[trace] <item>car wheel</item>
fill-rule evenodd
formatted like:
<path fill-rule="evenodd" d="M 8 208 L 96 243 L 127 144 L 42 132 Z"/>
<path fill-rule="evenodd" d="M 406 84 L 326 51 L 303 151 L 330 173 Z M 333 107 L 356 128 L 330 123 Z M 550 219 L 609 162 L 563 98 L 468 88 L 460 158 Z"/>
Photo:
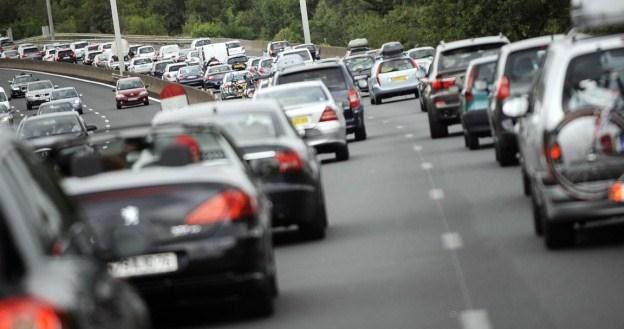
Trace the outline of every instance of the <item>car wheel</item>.
<path fill-rule="evenodd" d="M 472 150 L 476 150 L 480 147 L 479 143 L 479 139 L 477 135 L 472 134 L 468 132 L 464 132 L 465 143 L 468 149 Z"/>
<path fill-rule="evenodd" d="M 427 109 L 425 105 L 425 102 L 424 102 L 422 97 L 419 98 L 421 112 L 427 112 Z"/>
<path fill-rule="evenodd" d="M 373 105 L 377 104 L 375 102 L 375 98 L 371 92 L 369 95 L 370 100 L 370 104 Z"/>
<path fill-rule="evenodd" d="M 249 314 L 253 317 L 270 317 L 274 312 L 274 300 L 276 284 L 275 277 L 273 276 L 269 276 L 252 292 L 251 292 L 245 304 Z"/>
<path fill-rule="evenodd" d="M 542 223 L 544 216 L 543 208 L 539 205 L 535 197 L 531 197 L 532 212 L 533 218 L 533 222 L 534 232 L 538 237 L 543 235 L 543 227 Z"/>
<path fill-rule="evenodd" d="M 546 248 L 552 250 L 557 249 L 561 249 L 573 246 L 575 241 L 575 236 L 574 223 L 554 223 L 544 216 L 542 219 L 543 227 L 544 241 Z"/>
<path fill-rule="evenodd" d="M 122 106 L 119 102 L 118 104 L 117 102 L 116 107 L 118 110 L 122 109 Z"/>
<path fill-rule="evenodd" d="M 322 187 L 319 182 L 318 188 L 319 190 L 316 211 L 313 220 L 299 224 L 299 229 L 302 236 L 305 240 L 320 240 L 325 238 L 327 226 L 328 226 L 327 214 L 326 209 L 324 193 Z"/>
<path fill-rule="evenodd" d="M 526 196 L 530 196 L 531 194 L 531 183 L 528 175 L 524 169 L 522 169 L 523 190 L 524 195 Z"/>
<path fill-rule="evenodd" d="M 374 97 L 375 103 L 377 105 L 381 105 L 382 103 L 382 98 L 377 96 Z"/>
<path fill-rule="evenodd" d="M 511 166 L 518 164 L 518 160 L 517 159 L 515 150 L 510 146 L 505 143 L 499 138 L 496 144 L 498 153 L 498 159 L 500 166 L 504 167 Z"/>
<path fill-rule="evenodd" d="M 144 103 L 142 103 L 146 106 L 148 106 L 150 104 L 149 99 L 146 99 Z"/>
<path fill-rule="evenodd" d="M 431 138 L 434 139 L 440 138 L 449 136 L 448 135 L 448 127 L 443 123 L 438 122 L 434 116 L 433 111 L 428 111 L 428 113 L 430 133 Z"/>
<path fill-rule="evenodd" d="M 415 93 L 415 98 L 418 99 L 420 98 L 419 92 L 417 90 Z"/>
<path fill-rule="evenodd" d="M 362 126 L 355 129 L 355 140 L 358 141 L 366 140 L 367 138 L 367 134 L 366 129 L 364 125 L 362 125 Z"/>
<path fill-rule="evenodd" d="M 32 108 L 32 106 L 30 102 L 27 102 L 26 106 L 27 104 L 27 110 L 31 110 Z"/>
<path fill-rule="evenodd" d="M 339 161 L 346 161 L 348 160 L 350 156 L 349 151 L 348 144 L 346 144 L 338 147 L 335 153 L 336 160 Z"/>
<path fill-rule="evenodd" d="M 83 110 L 81 109 L 79 109 L 78 112 L 80 115 L 83 115 Z"/>

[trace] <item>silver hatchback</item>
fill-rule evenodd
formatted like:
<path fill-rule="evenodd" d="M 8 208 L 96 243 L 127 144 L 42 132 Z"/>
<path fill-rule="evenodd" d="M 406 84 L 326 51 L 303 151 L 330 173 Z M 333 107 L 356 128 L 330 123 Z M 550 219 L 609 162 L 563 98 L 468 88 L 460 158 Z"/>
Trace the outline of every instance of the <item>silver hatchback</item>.
<path fill-rule="evenodd" d="M 53 90 L 50 99 L 51 101 L 62 100 L 66 101 L 72 104 L 73 110 L 79 113 L 79 114 L 83 114 L 83 108 L 82 95 L 73 87 L 67 87 L 63 88 L 60 88 Z"/>

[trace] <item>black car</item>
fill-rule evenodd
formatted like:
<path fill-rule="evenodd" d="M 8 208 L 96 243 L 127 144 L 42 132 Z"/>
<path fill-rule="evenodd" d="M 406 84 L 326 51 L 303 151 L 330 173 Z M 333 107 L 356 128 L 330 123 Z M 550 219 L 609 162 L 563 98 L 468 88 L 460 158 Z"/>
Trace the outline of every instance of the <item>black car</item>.
<path fill-rule="evenodd" d="M 363 54 L 361 55 L 356 55 L 344 58 L 343 61 L 344 64 L 348 70 L 354 82 L 361 92 L 369 92 L 369 88 L 368 81 L 371 75 L 371 70 L 375 63 L 375 59 L 372 55 Z"/>
<path fill-rule="evenodd" d="M 64 112 L 50 113 L 39 116 L 34 116 L 23 119 L 18 126 L 16 134 L 19 139 L 32 141 L 34 140 L 62 136 L 87 137 L 90 132 L 97 130 L 97 127 L 93 125 L 87 125 L 77 112 L 73 111 Z"/>
<path fill-rule="evenodd" d="M 272 57 L 276 57 L 277 55 L 290 47 L 290 45 L 288 41 L 272 41 L 274 42 L 269 42 L 267 46 L 267 52 L 268 56 Z"/>
<path fill-rule="evenodd" d="M 0 240 L 0 325 L 4 328 L 111 328 L 150 328 L 149 319 L 145 305 L 136 293 L 127 283 L 112 278 L 107 274 L 105 265 L 94 259 L 94 251 L 90 242 L 91 233 L 57 183 L 56 176 L 42 165 L 36 156 L 10 136 L 0 132 Z"/>
<path fill-rule="evenodd" d="M 207 67 L 204 76 L 204 89 L 213 89 L 219 90 L 223 82 L 223 79 L 227 73 L 229 73 L 233 71 L 229 65 L 216 65 L 218 66 Z"/>
<path fill-rule="evenodd" d="M 227 59 L 227 64 L 231 66 L 233 70 L 240 71 L 246 70 L 247 66 L 248 57 L 244 55 L 234 55 L 236 56 L 232 56 Z"/>
<path fill-rule="evenodd" d="M 280 85 L 295 82 L 322 80 L 330 91 L 336 102 L 342 105 L 346 122 L 347 135 L 351 133 L 355 134 L 355 140 L 359 141 L 367 138 L 364 115 L 364 107 L 362 103 L 360 94 L 352 79 L 351 75 L 342 63 L 321 63 L 314 65 L 296 66 L 290 67 L 276 73 L 273 79 L 273 85 Z"/>
<path fill-rule="evenodd" d="M 309 43 L 311 44 L 303 44 L 295 46 L 294 49 L 308 49 L 314 60 L 320 60 L 321 58 L 321 54 L 320 47 L 317 45 L 313 44 Z"/>
<path fill-rule="evenodd" d="M 273 205 L 273 227 L 297 225 L 303 237 L 307 239 L 323 239 L 328 224 L 323 189 L 321 179 L 321 169 L 314 149 L 306 144 L 295 130 L 279 104 L 274 101 L 260 100 L 253 101 L 246 100 L 215 104 L 211 103 L 202 104 L 183 110 L 158 113 L 153 120 L 153 125 L 161 125 L 179 122 L 208 123 L 218 123 L 232 136 L 257 176 L 261 178 L 263 191 L 267 193 Z"/>
<path fill-rule="evenodd" d="M 11 92 L 11 97 L 14 98 L 20 97 L 24 97 L 26 93 L 28 83 L 40 80 L 36 78 L 30 73 L 20 73 L 13 78 L 13 79 L 9 81 Z"/>
<path fill-rule="evenodd" d="M 54 57 L 56 62 L 63 62 L 76 64 L 77 62 L 77 58 L 75 52 L 71 49 L 58 49 Z"/>
<path fill-rule="evenodd" d="M 178 72 L 176 79 L 178 83 L 191 86 L 203 86 L 203 73 L 199 65 L 195 65 L 193 66 L 189 66 L 181 68 Z"/>
<path fill-rule="evenodd" d="M 251 311 L 259 315 L 270 315 L 273 310 L 273 300 L 277 293 L 276 271 L 272 247 L 271 222 L 271 204 L 249 176 L 250 170 L 233 144 L 218 127 L 211 126 L 169 126 L 154 128 L 134 128 L 93 136 L 88 143 L 95 150 L 91 153 L 75 154 L 72 176 L 64 181 L 66 189 L 82 207 L 86 220 L 95 231 L 94 244 L 99 254 L 109 265 L 109 271 L 114 277 L 127 279 L 147 301 L 150 306 L 156 308 L 234 298 L 253 305 Z"/>

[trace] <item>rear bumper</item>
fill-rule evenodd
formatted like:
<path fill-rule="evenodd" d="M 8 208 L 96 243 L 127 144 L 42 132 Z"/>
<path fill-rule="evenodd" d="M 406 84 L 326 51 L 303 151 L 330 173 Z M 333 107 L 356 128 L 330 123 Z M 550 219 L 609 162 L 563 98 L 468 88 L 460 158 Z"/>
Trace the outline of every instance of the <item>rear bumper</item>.
<path fill-rule="evenodd" d="M 459 99 L 459 94 L 454 92 L 448 92 L 444 91 L 436 94 L 430 95 L 429 105 L 428 108 L 434 111 L 437 120 L 441 122 L 445 122 L 450 124 L 459 123 L 461 120 L 460 115 L 460 111 L 461 103 Z"/>
<path fill-rule="evenodd" d="M 49 102 L 49 98 L 47 99 L 27 99 L 27 103 L 28 103 L 32 106 L 37 106 L 44 103 Z"/>
<path fill-rule="evenodd" d="M 203 79 L 195 79 L 197 80 L 192 80 L 182 81 L 178 82 L 184 85 L 193 86 L 202 86 L 204 82 Z"/>
<path fill-rule="evenodd" d="M 364 126 L 364 108 L 365 107 L 361 106 L 354 110 L 350 109 L 344 110 L 346 129 L 347 134 L 355 132 L 356 129 Z"/>
<path fill-rule="evenodd" d="M 304 139 L 307 144 L 316 148 L 319 153 L 334 153 L 337 146 L 342 146 L 347 144 L 346 137 L 346 128 L 337 122 L 331 122 L 329 123 L 320 123 L 314 128 L 310 129 L 306 129 L 306 134 Z"/>
<path fill-rule="evenodd" d="M 276 183 L 264 183 L 263 190 L 267 193 L 269 198 L 273 204 L 273 227 L 296 225 L 302 222 L 309 222 L 314 220 L 317 204 L 317 197 L 318 193 L 315 186 L 306 184 Z"/>
<path fill-rule="evenodd" d="M 475 110 L 463 112 L 461 117 L 462 123 L 464 130 L 470 133 L 475 134 L 482 136 L 491 136 L 491 131 L 488 118 L 487 110 L 483 109 L 484 110 Z"/>
<path fill-rule="evenodd" d="M 419 85 L 416 83 L 412 85 L 394 88 L 384 88 L 377 85 L 373 85 L 371 89 L 375 97 L 386 98 L 407 95 L 412 95 L 418 93 L 419 89 Z"/>

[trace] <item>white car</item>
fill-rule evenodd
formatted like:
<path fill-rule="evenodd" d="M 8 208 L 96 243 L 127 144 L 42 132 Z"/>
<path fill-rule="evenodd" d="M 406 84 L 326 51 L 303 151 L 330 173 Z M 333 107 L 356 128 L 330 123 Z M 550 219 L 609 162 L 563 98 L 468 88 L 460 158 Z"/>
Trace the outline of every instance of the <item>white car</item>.
<path fill-rule="evenodd" d="M 186 63 L 171 63 L 173 64 L 168 64 L 165 69 L 162 76 L 162 79 L 169 82 L 176 82 L 177 74 L 177 73 L 180 69 L 180 68 L 188 66 Z"/>
<path fill-rule="evenodd" d="M 51 49 L 46 50 L 42 59 L 43 61 L 52 62 L 53 62 L 55 57 L 56 51 L 57 50 L 53 48 Z"/>
<path fill-rule="evenodd" d="M 75 55 L 78 60 L 82 60 L 84 57 L 86 53 L 88 42 L 84 41 L 77 41 L 79 42 L 74 42 L 70 44 L 70 49 L 72 49 L 73 50 Z"/>
<path fill-rule="evenodd" d="M 113 43 L 111 42 L 108 42 L 100 44 L 98 50 L 102 51 L 103 52 L 110 52 L 112 51 L 112 47 Z"/>
<path fill-rule="evenodd" d="M 5 91 L 1 86 L 0 89 L 0 105 L 2 105 L 6 106 L 7 110 L 11 108 L 8 95 L 7 95 Z"/>
<path fill-rule="evenodd" d="M 156 52 L 153 46 L 142 46 L 137 49 L 136 57 L 142 57 L 149 58 L 153 60 L 156 60 Z"/>
<path fill-rule="evenodd" d="M 193 49 L 199 48 L 206 45 L 211 44 L 212 42 L 210 38 L 197 38 L 199 39 L 194 39 L 191 43 L 190 48 Z"/>
<path fill-rule="evenodd" d="M 313 63 L 315 61 L 314 60 L 309 50 L 304 48 L 303 49 L 299 48 L 301 49 L 291 49 L 285 50 L 277 55 L 276 63 L 277 62 L 279 62 L 281 58 L 286 58 L 290 56 L 298 56 L 302 59 L 304 63 L 309 64 Z"/>
<path fill-rule="evenodd" d="M 240 55 L 245 55 L 246 53 L 245 48 L 241 46 L 241 45 L 240 41 L 236 40 L 232 41 L 225 42 L 225 43 L 227 50 L 229 56 Z"/>
<path fill-rule="evenodd" d="M 130 62 L 128 69 L 128 71 L 136 73 L 140 73 L 145 74 L 150 73 L 152 66 L 153 62 L 151 58 L 135 57 Z"/>
<path fill-rule="evenodd" d="M 318 153 L 335 153 L 337 161 L 344 161 L 349 159 L 349 150 L 346 137 L 346 123 L 342 108 L 335 101 L 331 93 L 322 81 L 307 81 L 287 84 L 259 90 L 254 96 L 254 100 L 261 99 L 276 99 L 282 106 L 293 125 L 308 144 L 316 149 Z"/>
<path fill-rule="evenodd" d="M 173 59 L 177 58 L 179 55 L 180 49 L 178 45 L 166 45 L 161 47 L 158 53 L 158 60 L 163 60 L 172 58 Z"/>
<path fill-rule="evenodd" d="M 201 63 L 200 55 L 198 50 L 193 50 L 187 54 L 187 58 L 185 62 L 189 65 L 200 65 Z"/>

